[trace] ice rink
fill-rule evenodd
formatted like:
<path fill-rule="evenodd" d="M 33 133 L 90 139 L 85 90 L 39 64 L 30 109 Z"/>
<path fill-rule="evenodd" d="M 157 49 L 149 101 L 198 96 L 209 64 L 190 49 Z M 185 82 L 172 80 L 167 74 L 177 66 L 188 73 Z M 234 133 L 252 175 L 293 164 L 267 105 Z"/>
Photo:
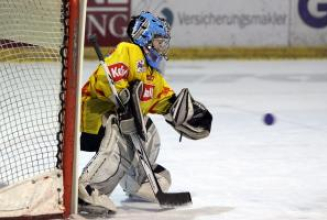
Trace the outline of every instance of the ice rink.
<path fill-rule="evenodd" d="M 214 118 L 210 137 L 199 141 L 192 141 L 185 138 L 180 144 L 178 134 L 159 116 L 152 116 L 161 136 L 162 146 L 158 162 L 170 170 L 173 182 L 171 192 L 190 191 L 193 198 L 193 205 L 164 211 L 154 204 L 129 201 L 118 185 L 111 197 L 120 210 L 111 219 L 142 220 L 146 219 L 165 220 L 311 220 L 327 220 L 327 60 L 303 60 L 253 61 L 227 60 L 225 61 L 169 61 L 166 68 L 166 79 L 177 93 L 183 88 L 189 88 L 194 98 L 205 104 L 212 113 Z M 275 123 L 270 126 L 263 124 L 264 113 L 272 113 L 275 117 Z M 86 62 L 84 70 L 86 75 L 94 70 L 98 62 Z M 80 162 L 80 171 L 93 154 L 81 153 Z"/>

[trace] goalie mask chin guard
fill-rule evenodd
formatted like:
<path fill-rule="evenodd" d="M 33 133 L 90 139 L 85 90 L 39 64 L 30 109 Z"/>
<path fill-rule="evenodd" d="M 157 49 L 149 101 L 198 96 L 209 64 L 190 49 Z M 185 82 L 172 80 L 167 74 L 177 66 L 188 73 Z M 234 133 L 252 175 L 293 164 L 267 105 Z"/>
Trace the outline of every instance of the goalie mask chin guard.
<path fill-rule="evenodd" d="M 170 43 L 170 27 L 168 23 L 164 19 L 155 17 L 152 13 L 148 12 L 143 12 L 138 16 L 134 17 L 131 21 L 128 28 L 128 34 L 133 43 L 137 44 L 143 49 L 147 63 L 152 67 L 160 72 L 161 72 L 160 64 L 163 59 L 168 59 L 167 55 Z"/>

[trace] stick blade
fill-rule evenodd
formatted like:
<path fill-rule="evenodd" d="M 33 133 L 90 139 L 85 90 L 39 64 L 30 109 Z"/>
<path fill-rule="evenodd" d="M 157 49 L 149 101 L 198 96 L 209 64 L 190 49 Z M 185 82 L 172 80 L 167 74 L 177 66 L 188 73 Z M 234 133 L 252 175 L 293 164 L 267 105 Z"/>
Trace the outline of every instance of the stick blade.
<path fill-rule="evenodd" d="M 191 194 L 188 192 L 168 193 L 159 192 L 156 194 L 156 198 L 157 198 L 160 205 L 160 206 L 170 208 L 181 206 L 184 206 L 192 203 L 192 201 Z"/>

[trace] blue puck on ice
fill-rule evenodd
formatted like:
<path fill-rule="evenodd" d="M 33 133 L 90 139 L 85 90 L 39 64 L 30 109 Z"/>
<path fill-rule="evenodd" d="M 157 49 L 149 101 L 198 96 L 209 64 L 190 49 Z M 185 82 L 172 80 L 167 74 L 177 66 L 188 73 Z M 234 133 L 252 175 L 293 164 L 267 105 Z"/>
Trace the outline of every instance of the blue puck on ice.
<path fill-rule="evenodd" d="M 275 120 L 275 118 L 271 113 L 267 113 L 266 115 L 265 113 L 263 120 L 264 118 L 264 122 L 266 125 L 270 125 L 274 124 Z"/>

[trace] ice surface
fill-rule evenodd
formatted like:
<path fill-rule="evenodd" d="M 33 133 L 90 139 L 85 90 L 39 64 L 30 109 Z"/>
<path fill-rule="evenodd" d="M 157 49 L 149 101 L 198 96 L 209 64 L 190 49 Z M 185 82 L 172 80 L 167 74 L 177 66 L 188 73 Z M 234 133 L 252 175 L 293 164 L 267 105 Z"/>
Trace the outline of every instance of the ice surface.
<path fill-rule="evenodd" d="M 166 78 L 176 92 L 185 87 L 189 88 L 194 98 L 205 104 L 213 114 L 214 120 L 210 137 L 204 140 L 192 141 L 185 138 L 179 143 L 177 134 L 166 124 L 161 116 L 152 116 L 162 138 L 162 146 L 158 162 L 170 170 L 173 180 L 171 191 L 191 191 L 193 198 L 193 205 L 172 210 L 162 210 L 155 204 L 130 202 L 119 187 L 110 196 L 119 208 L 118 214 L 109 219 L 127 219 L 131 220 L 148 219 L 166 220 L 170 219 L 193 220 L 293 220 L 327 220 L 327 60 L 245 61 L 169 61 L 166 70 Z M 268 126 L 263 123 L 264 113 L 272 113 L 276 120 L 274 125 Z M 80 171 L 93 155 L 81 152 Z M 85 73 L 91 73 L 97 63 L 88 61 L 85 65 Z"/>

